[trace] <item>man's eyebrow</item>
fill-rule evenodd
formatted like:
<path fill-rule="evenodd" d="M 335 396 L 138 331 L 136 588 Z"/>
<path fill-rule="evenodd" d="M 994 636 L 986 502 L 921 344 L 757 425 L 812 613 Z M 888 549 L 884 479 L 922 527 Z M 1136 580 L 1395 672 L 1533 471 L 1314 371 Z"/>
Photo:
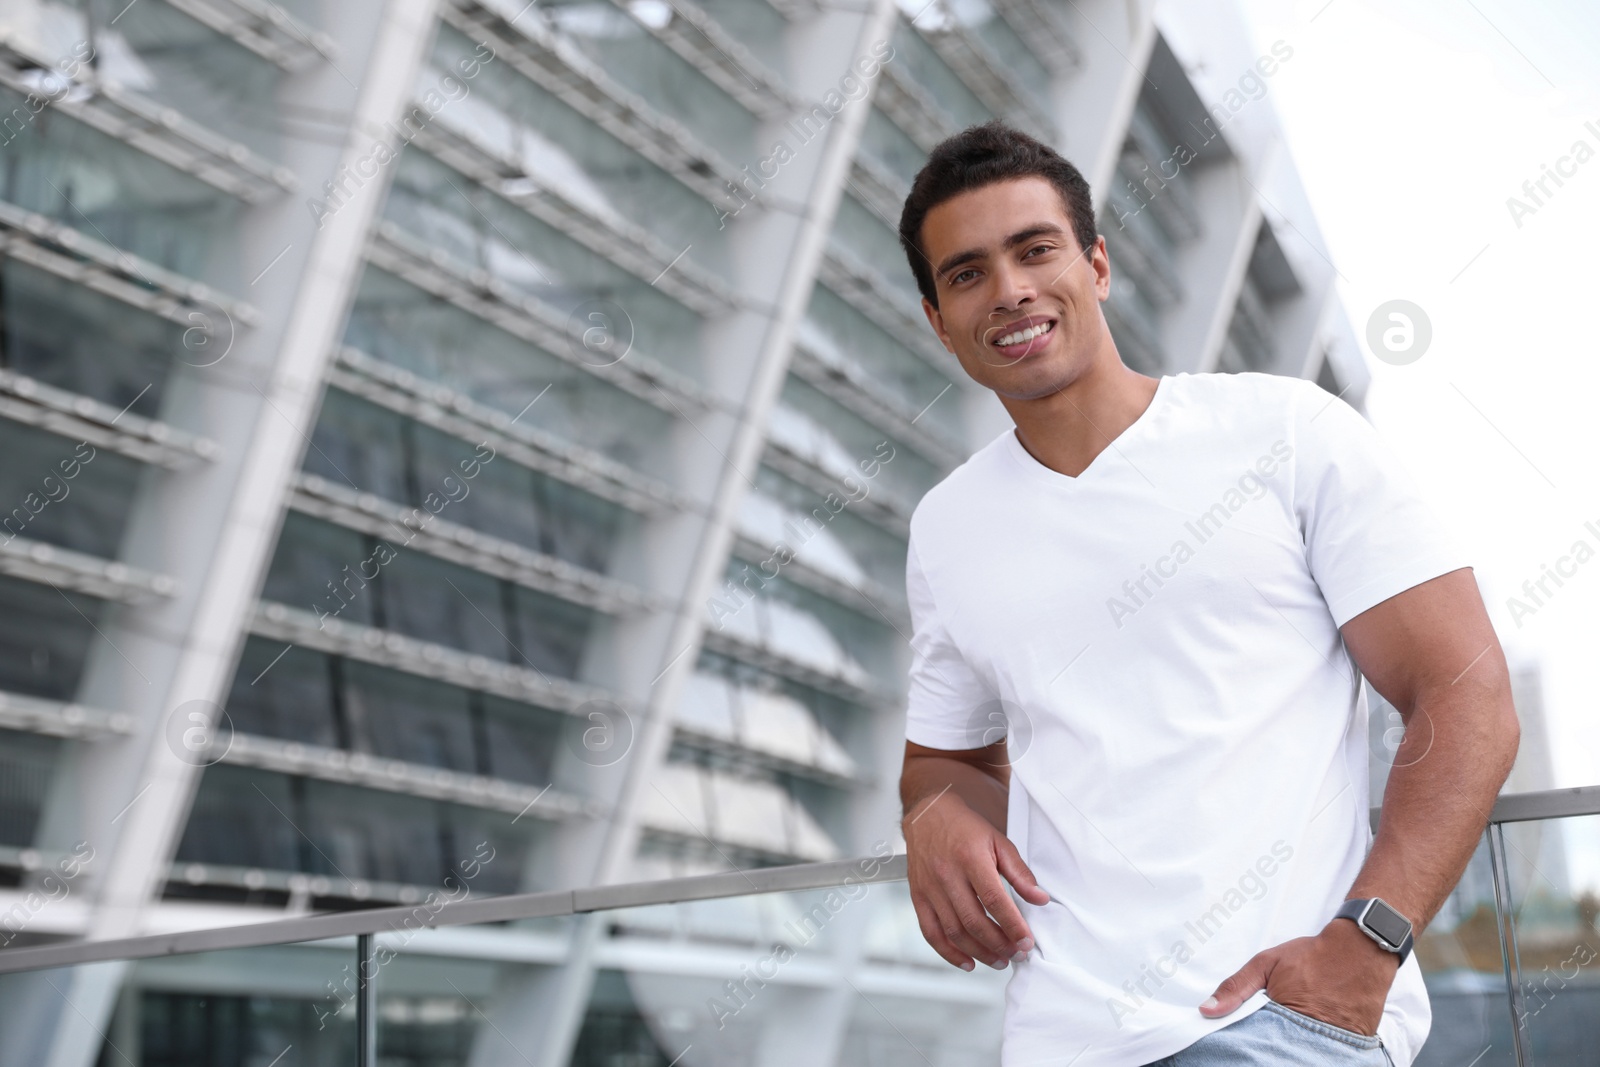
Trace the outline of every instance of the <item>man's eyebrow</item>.
<path fill-rule="evenodd" d="M 1053 223 L 1039 222 L 1007 236 L 1001 243 L 1003 248 L 1010 249 L 1033 238 L 1046 235 L 1060 236 L 1066 232 L 1062 227 Z M 955 267 L 984 257 L 987 253 L 982 249 L 969 249 L 954 254 L 944 260 L 935 270 L 938 275 L 943 276 Z"/>

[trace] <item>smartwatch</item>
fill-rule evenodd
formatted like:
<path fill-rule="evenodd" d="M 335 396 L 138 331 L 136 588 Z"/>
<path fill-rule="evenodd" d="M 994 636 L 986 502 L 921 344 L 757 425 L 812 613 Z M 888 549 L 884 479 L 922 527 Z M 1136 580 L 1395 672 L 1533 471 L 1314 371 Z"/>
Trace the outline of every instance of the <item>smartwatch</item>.
<path fill-rule="evenodd" d="M 1348 900 L 1337 911 L 1335 917 L 1349 919 L 1386 951 L 1397 954 L 1403 966 L 1413 947 L 1413 929 L 1409 920 L 1381 898 L 1373 898 Z"/>

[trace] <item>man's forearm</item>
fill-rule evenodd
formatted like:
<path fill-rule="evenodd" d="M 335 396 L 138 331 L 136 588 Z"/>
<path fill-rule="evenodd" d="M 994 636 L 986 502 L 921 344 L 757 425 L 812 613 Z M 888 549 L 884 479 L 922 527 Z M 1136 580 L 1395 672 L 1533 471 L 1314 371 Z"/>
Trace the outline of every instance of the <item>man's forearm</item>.
<path fill-rule="evenodd" d="M 1516 755 L 1519 732 L 1508 685 L 1497 671 L 1487 679 L 1448 686 L 1419 695 L 1389 776 L 1374 844 L 1352 888 L 1351 898 L 1381 897 L 1410 919 L 1419 935 L 1447 899 L 1472 856 Z"/>
<path fill-rule="evenodd" d="M 1004 834 L 1007 820 L 1008 768 L 1001 764 L 996 767 L 977 765 L 974 761 L 931 755 L 907 755 L 901 778 L 901 795 L 904 813 L 913 819 L 920 816 L 919 806 L 926 807 L 949 795 L 959 798 Z"/>

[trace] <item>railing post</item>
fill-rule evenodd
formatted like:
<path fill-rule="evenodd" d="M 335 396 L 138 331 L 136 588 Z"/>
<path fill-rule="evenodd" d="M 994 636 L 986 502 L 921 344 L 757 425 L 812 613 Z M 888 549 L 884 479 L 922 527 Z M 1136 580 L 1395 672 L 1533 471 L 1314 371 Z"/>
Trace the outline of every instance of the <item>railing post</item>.
<path fill-rule="evenodd" d="M 1520 968 L 1520 956 L 1517 944 L 1511 896 L 1511 888 L 1503 835 L 1503 823 L 1491 822 L 1486 830 L 1494 889 L 1497 929 L 1504 965 L 1508 994 L 1508 1005 L 1511 1011 L 1513 1045 L 1518 1067 L 1531 1067 L 1532 1059 L 1527 1048 L 1522 1021 L 1526 1016 L 1523 1003 Z"/>
<path fill-rule="evenodd" d="M 373 934 L 360 934 L 357 939 L 357 993 L 356 1016 L 357 1031 L 356 1050 L 356 1067 L 376 1067 L 375 969 L 373 963 Z"/>

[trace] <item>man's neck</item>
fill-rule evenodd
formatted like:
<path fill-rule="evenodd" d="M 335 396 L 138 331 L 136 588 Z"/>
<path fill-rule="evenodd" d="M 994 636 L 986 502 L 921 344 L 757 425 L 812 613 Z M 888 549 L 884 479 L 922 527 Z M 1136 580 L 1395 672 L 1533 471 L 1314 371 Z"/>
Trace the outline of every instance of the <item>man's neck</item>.
<path fill-rule="evenodd" d="M 1119 359 L 1109 363 L 1102 363 L 1053 394 L 1030 400 L 1000 398 L 1015 422 L 1020 443 L 1041 464 L 1064 475 L 1078 477 L 1096 457 L 1141 416 L 1153 400 L 1159 381 L 1126 367 Z"/>

